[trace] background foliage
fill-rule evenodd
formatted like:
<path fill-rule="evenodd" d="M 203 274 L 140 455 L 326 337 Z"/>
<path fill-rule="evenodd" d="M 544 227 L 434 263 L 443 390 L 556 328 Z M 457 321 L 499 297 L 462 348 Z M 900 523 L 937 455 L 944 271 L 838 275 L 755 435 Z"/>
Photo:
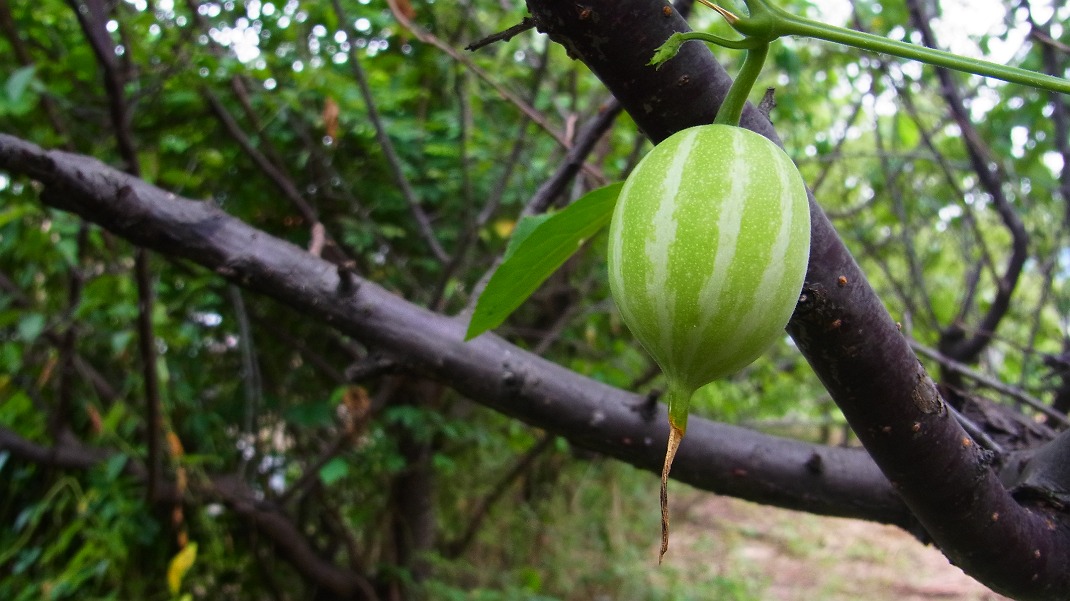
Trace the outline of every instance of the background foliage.
<path fill-rule="evenodd" d="M 163 470 L 185 496 L 174 506 L 151 500 L 127 461 L 146 459 L 145 371 L 138 345 L 139 300 L 133 247 L 104 230 L 40 205 L 33 182 L 0 174 L 0 425 L 41 446 L 70 435 L 113 454 L 84 472 L 0 456 L 0 598 L 315 598 L 317 588 L 205 484 L 220 474 L 234 474 L 260 498 L 278 503 L 317 553 L 408 592 L 441 599 L 579 599 L 634 590 L 634 599 L 686 589 L 746 597 L 750 592 L 728 580 L 651 579 L 646 576 L 657 520 L 654 477 L 572 449 L 562 441 L 481 408 L 450 390 L 408 380 L 393 359 L 180 260 L 151 255 L 153 358 L 167 442 Z M 597 186 L 621 179 L 648 146 L 626 115 L 619 116 L 564 194 L 542 199 L 538 193 L 579 134 L 606 109 L 608 95 L 586 69 L 534 30 L 469 53 L 461 47 L 522 21 L 527 9 L 519 2 L 249 2 L 124 0 L 104 5 L 141 177 L 183 196 L 205 199 L 262 230 L 306 247 L 318 245 L 317 226 L 327 234 L 326 251 L 355 261 L 353 268 L 410 300 L 447 313 L 460 312 L 503 251 L 517 221 L 536 201 L 561 206 Z M 971 125 L 998 188 L 985 188 L 931 69 L 791 38 L 777 43 L 760 87 L 777 88 L 773 120 L 790 153 L 903 329 L 922 347 L 946 347 L 951 332 L 971 336 L 994 302 L 1010 255 L 1016 218 L 1028 245 L 1011 306 L 989 345 L 971 362 L 979 370 L 1045 401 L 1056 397 L 1065 373 L 1070 289 L 1067 279 L 1068 149 L 1048 93 L 959 75 Z M 132 169 L 120 150 L 102 71 L 77 17 L 100 3 L 0 1 L 0 131 Z M 654 366 L 630 339 L 608 300 L 603 241 L 595 239 L 497 332 L 557 363 L 616 386 L 645 391 L 661 385 Z M 839 440 L 844 422 L 788 339 L 742 374 L 704 389 L 693 405 L 704 415 L 815 440 Z M 1066 70 L 1070 10 L 1059 2 L 991 4 L 985 28 L 957 32 L 959 6 L 946 1 L 936 29 L 952 34 L 957 50 L 1044 71 L 1044 44 Z M 890 37 L 918 41 L 900 3 L 789 1 L 786 8 Z M 198 543 L 198 556 L 176 592 L 165 584 L 171 559 L 190 542 Z M 724 31 L 708 11 L 699 11 L 692 26 Z M 728 65 L 742 57 L 717 51 Z"/>

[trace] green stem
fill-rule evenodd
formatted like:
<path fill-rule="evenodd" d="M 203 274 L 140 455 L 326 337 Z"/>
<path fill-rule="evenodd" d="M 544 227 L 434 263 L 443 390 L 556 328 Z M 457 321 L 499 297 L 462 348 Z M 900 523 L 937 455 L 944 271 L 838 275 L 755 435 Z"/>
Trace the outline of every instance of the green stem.
<path fill-rule="evenodd" d="M 672 427 L 680 430 L 681 434 L 686 431 L 689 409 L 689 405 L 695 389 L 685 385 L 670 376 L 666 376 L 667 385 L 664 397 L 668 410 L 669 421 Z"/>
<path fill-rule="evenodd" d="M 748 50 L 743 64 L 740 71 L 728 92 L 715 118 L 714 123 L 727 125 L 738 126 L 747 98 L 763 67 L 768 53 L 769 43 L 762 43 Z"/>
<path fill-rule="evenodd" d="M 697 40 L 715 44 L 719 46 L 731 49 L 744 50 L 753 49 L 765 43 L 756 38 L 748 37 L 736 40 L 724 38 L 716 35 L 704 32 L 678 32 L 671 35 L 678 39 L 680 43 L 693 40 Z"/>
<path fill-rule="evenodd" d="M 759 38 L 769 42 L 781 36 L 805 36 L 947 68 L 1066 94 L 1070 94 L 1070 80 L 977 59 L 963 57 L 944 51 L 911 44 L 827 24 L 800 17 L 771 4 L 768 0 L 745 0 L 751 16 L 730 22 L 732 27 L 745 36 Z"/>
<path fill-rule="evenodd" d="M 767 6 L 776 16 L 775 32 L 779 35 L 791 35 L 806 36 L 917 61 L 937 66 L 1066 94 L 1070 94 L 1070 80 L 977 59 L 964 57 L 944 51 L 907 43 L 814 21 L 793 15 L 777 7 Z M 765 0 L 755 0 L 761 4 Z"/>

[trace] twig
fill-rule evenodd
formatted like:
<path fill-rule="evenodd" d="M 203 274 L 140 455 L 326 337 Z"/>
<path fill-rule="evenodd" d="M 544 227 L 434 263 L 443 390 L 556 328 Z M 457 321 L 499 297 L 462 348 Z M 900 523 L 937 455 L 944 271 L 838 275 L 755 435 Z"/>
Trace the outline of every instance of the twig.
<path fill-rule="evenodd" d="M 256 416 L 259 408 L 262 404 L 262 382 L 250 325 L 250 321 L 241 290 L 235 284 L 228 284 L 227 291 L 234 309 L 235 315 L 239 330 L 240 348 L 242 368 L 242 377 L 245 400 L 245 407 L 243 428 L 242 432 L 255 440 L 256 436 Z M 242 460 L 242 472 L 248 467 L 248 461 Z"/>
<path fill-rule="evenodd" d="M 503 87 L 496 78 L 492 77 L 480 68 L 467 56 L 461 53 L 431 33 L 412 22 L 398 6 L 396 0 L 387 0 L 394 16 L 400 24 L 421 41 L 434 46 L 466 66 L 482 80 L 493 88 L 501 97 L 514 105 L 530 119 L 547 132 L 565 148 L 570 147 L 563 134 L 551 125 L 539 111 L 512 92 Z"/>
<path fill-rule="evenodd" d="M 152 320 L 154 297 L 148 253 L 143 247 L 135 251 L 135 277 L 138 295 L 138 312 L 137 325 L 139 352 L 142 364 L 145 393 L 147 430 L 146 435 L 148 470 L 146 497 L 150 500 L 156 499 L 162 467 L 161 446 L 162 415 L 154 331 Z M 77 0 L 68 1 L 77 18 L 102 70 L 112 124 L 120 155 L 126 164 L 126 171 L 135 177 L 140 177 L 140 166 L 130 127 L 130 117 L 124 91 L 124 82 L 115 60 L 115 47 L 105 27 L 107 16 L 106 8 L 102 0 L 84 0 L 84 5 Z"/>
<path fill-rule="evenodd" d="M 579 171 L 579 167 L 584 164 L 586 158 L 593 150 L 597 142 L 609 128 L 623 109 L 617 99 L 610 99 L 593 119 L 583 128 L 576 143 L 571 147 L 555 173 L 541 185 L 522 211 L 520 218 L 545 212 L 557 196 L 563 192 Z M 465 311 L 473 310 L 476 302 L 500 263 L 500 258 L 484 274 L 475 286 Z"/>
<path fill-rule="evenodd" d="M 527 204 L 523 212 L 523 216 L 540 214 L 546 211 L 554 200 L 564 191 L 579 172 L 589 154 L 593 151 L 596 144 L 609 129 L 623 110 L 621 105 L 616 99 L 612 98 L 603 104 L 599 111 L 582 129 L 574 144 L 569 149 L 564 159 L 554 174 L 542 184 Z M 601 175 L 598 179 L 599 184 L 607 183 L 605 177 Z"/>
<path fill-rule="evenodd" d="M 149 269 L 147 251 L 139 247 L 135 261 L 135 266 L 138 294 L 138 316 L 137 320 L 139 351 L 144 372 L 147 410 L 146 420 L 148 424 L 147 431 L 148 461 L 149 472 L 147 497 L 151 500 L 156 498 L 158 480 L 162 470 L 161 444 L 162 414 L 159 392 L 159 383 L 156 362 L 155 339 L 152 320 L 154 297 L 151 274 Z"/>
<path fill-rule="evenodd" d="M 900 185 L 904 170 L 893 164 L 889 158 L 889 149 L 885 147 L 885 140 L 878 122 L 873 129 L 875 147 L 892 208 L 899 222 L 899 239 L 901 251 L 905 256 L 907 264 L 910 282 L 906 289 L 918 294 L 903 294 L 908 310 L 916 316 L 919 312 L 913 297 L 918 296 L 924 301 L 929 298 L 925 275 L 918 257 L 913 237 L 915 232 L 909 220 L 909 212 L 905 206 L 903 190 Z M 930 303 L 925 302 L 926 317 L 935 317 Z"/>
<path fill-rule="evenodd" d="M 486 46 L 499 41 L 508 41 L 520 33 L 527 31 L 535 27 L 535 21 L 530 17 L 524 17 L 521 22 L 506 29 L 469 44 L 464 49 L 470 51 L 475 51 Z"/>
<path fill-rule="evenodd" d="M 502 172 L 492 189 L 484 205 L 474 220 L 470 221 L 455 250 L 453 259 L 446 267 L 440 277 L 431 306 L 440 311 L 444 305 L 446 288 L 467 257 L 470 250 L 478 238 L 479 231 L 491 218 L 500 206 L 513 174 L 527 145 L 529 120 L 523 119 L 517 126 L 515 138 L 509 157 L 502 167 Z M 534 99 L 548 71 L 547 48 L 532 79 L 528 95 L 529 99 Z"/>
<path fill-rule="evenodd" d="M 993 334 L 1010 308 L 1010 302 L 1028 257 L 1029 236 L 1020 218 L 1003 191 L 1001 174 L 989 167 L 995 162 L 991 157 L 991 152 L 970 120 L 960 93 L 947 69 L 937 68 L 936 72 L 941 84 L 941 92 L 962 134 L 962 139 L 981 185 L 991 197 L 997 212 L 1011 236 L 1011 255 L 1006 264 L 1003 274 L 996 277 L 996 294 L 972 337 L 950 342 L 945 350 L 953 353 L 956 359 L 971 363 L 991 341 Z M 924 13 L 924 8 L 918 0 L 908 0 L 907 4 L 911 19 L 922 35 L 922 39 L 926 46 L 935 47 L 935 41 L 930 25 L 930 20 Z"/>
<path fill-rule="evenodd" d="M 361 63 L 355 45 L 350 51 L 350 63 L 368 113 L 368 117 L 375 129 L 378 142 L 399 190 L 404 198 L 424 240 L 440 263 L 447 263 L 451 258 L 436 237 L 429 218 L 420 205 L 420 201 L 404 172 L 401 161 L 388 134 L 384 123 L 378 111 L 371 88 Z M 333 7 L 340 23 L 349 23 L 338 0 L 332 0 Z"/>
<path fill-rule="evenodd" d="M 974 421 L 962 414 L 959 410 L 948 404 L 946 406 L 959 423 L 968 434 L 983 447 L 996 453 L 1001 456 L 1004 454 L 1004 449 L 981 428 Z"/>
<path fill-rule="evenodd" d="M 450 558 L 455 558 L 463 554 L 473 541 L 480 527 L 494 505 L 517 479 L 529 470 L 534 461 L 554 443 L 557 437 L 545 433 L 517 462 L 512 469 L 503 476 L 491 490 L 489 494 L 481 500 L 473 514 L 463 534 L 455 540 L 444 544 L 445 555 Z"/>
<path fill-rule="evenodd" d="M 254 163 L 297 209 L 308 224 L 314 224 L 320 222 L 316 211 L 304 198 L 293 181 L 285 174 L 263 153 L 257 149 L 230 112 L 223 104 L 217 95 L 209 89 L 203 89 L 202 94 L 213 113 L 231 136 Z"/>
<path fill-rule="evenodd" d="M 1040 400 L 1017 388 L 1008 385 L 996 379 L 976 371 L 968 366 L 914 340 L 910 340 L 910 344 L 914 351 L 938 362 L 942 367 L 968 377 L 983 386 L 1004 394 L 1033 408 L 1042 413 L 1062 426 L 1070 426 L 1070 421 L 1067 417 L 1053 410 Z"/>

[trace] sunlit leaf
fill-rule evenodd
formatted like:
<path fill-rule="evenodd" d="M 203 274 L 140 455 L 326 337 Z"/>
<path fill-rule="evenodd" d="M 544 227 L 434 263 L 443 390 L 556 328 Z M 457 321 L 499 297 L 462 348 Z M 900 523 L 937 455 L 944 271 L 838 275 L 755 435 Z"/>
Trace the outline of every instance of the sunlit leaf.
<path fill-rule="evenodd" d="M 167 572 L 167 580 L 168 588 L 172 595 L 177 595 L 181 587 L 182 580 L 186 574 L 193 565 L 197 556 L 197 543 L 192 542 L 176 554 L 170 562 Z"/>
<path fill-rule="evenodd" d="M 319 475 L 324 484 L 329 486 L 343 478 L 349 473 L 349 464 L 343 459 L 339 457 L 335 457 L 322 467 L 319 471 Z"/>
<path fill-rule="evenodd" d="M 20 321 L 17 328 L 19 336 L 23 341 L 30 342 L 36 340 L 44 330 L 46 323 L 45 317 L 37 313 L 30 313 L 24 315 Z"/>
<path fill-rule="evenodd" d="M 563 210 L 552 215 L 522 220 L 518 225 L 502 263 L 491 278 L 478 301 L 467 331 L 467 341 L 499 325 L 587 240 L 608 223 L 622 184 L 616 183 L 592 191 Z"/>

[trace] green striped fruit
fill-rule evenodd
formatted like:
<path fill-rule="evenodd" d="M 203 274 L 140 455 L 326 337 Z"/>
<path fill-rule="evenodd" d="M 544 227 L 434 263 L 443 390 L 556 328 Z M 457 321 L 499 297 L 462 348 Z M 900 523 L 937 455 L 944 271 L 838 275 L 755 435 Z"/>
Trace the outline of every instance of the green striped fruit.
<path fill-rule="evenodd" d="M 667 548 L 667 515 L 665 511 L 665 484 L 672 458 L 686 429 L 687 408 L 694 391 L 711 381 L 732 374 L 753 361 L 781 336 L 797 302 L 808 262 L 810 226 L 806 188 L 796 167 L 782 150 L 763 136 L 735 126 L 707 125 L 686 129 L 661 142 L 638 164 L 623 186 L 611 221 L 608 266 L 611 291 L 626 325 L 662 368 L 666 378 L 671 432 L 663 475 L 663 549 Z"/>

